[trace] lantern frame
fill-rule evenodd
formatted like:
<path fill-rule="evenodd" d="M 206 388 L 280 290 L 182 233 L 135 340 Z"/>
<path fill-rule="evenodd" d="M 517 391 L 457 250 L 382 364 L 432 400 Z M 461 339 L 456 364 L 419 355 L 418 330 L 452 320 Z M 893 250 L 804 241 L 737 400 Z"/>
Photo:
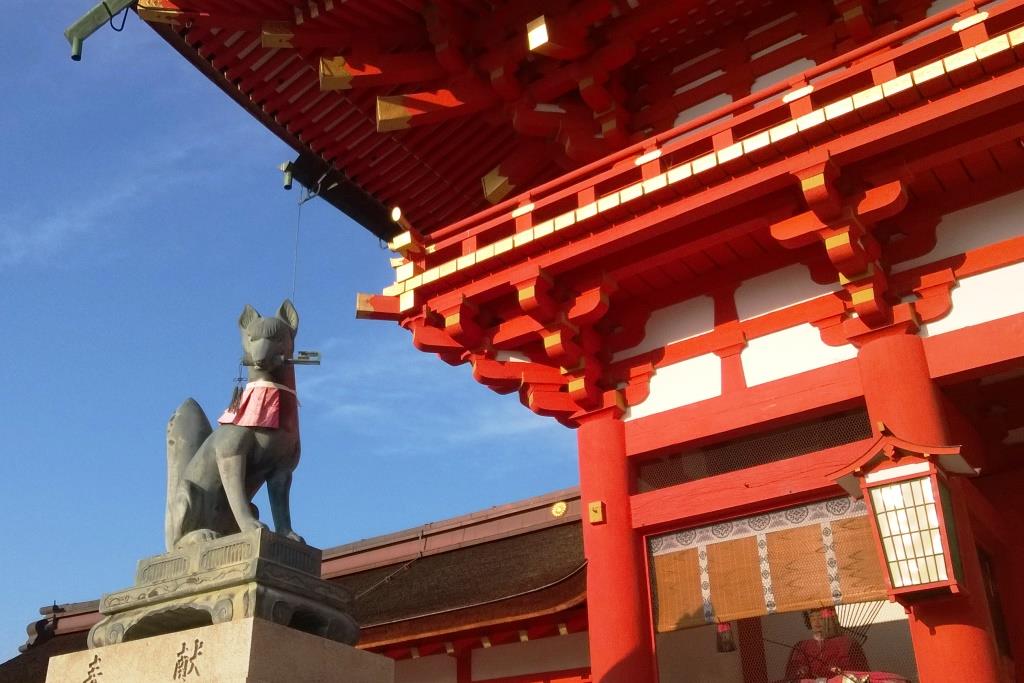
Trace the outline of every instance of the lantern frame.
<path fill-rule="evenodd" d="M 906 605 L 927 597 L 959 594 L 962 590 L 962 564 L 951 495 L 948 483 L 949 475 L 973 476 L 978 473 L 960 454 L 960 446 L 925 446 L 905 441 L 884 431 L 860 458 L 833 474 L 833 478 L 853 497 L 864 497 L 869 511 L 870 526 L 878 555 L 883 567 L 889 599 Z"/>
<path fill-rule="evenodd" d="M 936 592 L 961 593 L 962 571 L 952 503 L 944 474 L 933 464 L 926 460 L 888 468 L 879 469 L 860 479 L 861 486 L 870 515 L 872 533 L 884 568 L 889 597 L 902 602 Z M 883 492 L 898 487 L 901 497 L 905 497 L 907 488 L 901 485 L 919 483 L 922 491 L 929 494 L 921 504 L 913 501 L 899 507 L 879 509 L 875 492 L 880 499 L 885 496 Z M 932 524 L 922 529 L 918 518 L 917 529 L 902 520 L 911 517 L 912 510 L 929 506 L 934 510 L 934 520 L 925 519 Z M 883 524 L 891 525 L 893 516 L 901 519 L 899 528 L 884 533 Z M 931 573 L 942 578 L 934 580 L 921 580 L 921 573 Z M 936 535 L 940 542 L 940 548 L 934 548 Z M 928 540 L 923 542 L 919 540 L 927 532 Z M 927 558 L 931 558 L 935 566 L 928 566 Z M 926 544 L 924 548 L 913 546 Z"/>

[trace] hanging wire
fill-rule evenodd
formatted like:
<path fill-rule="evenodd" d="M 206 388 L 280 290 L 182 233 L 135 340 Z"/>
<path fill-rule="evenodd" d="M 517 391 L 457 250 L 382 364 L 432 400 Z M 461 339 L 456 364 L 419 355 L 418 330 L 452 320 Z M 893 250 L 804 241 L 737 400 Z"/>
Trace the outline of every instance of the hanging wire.
<path fill-rule="evenodd" d="M 108 22 L 111 28 L 116 32 L 120 32 L 124 29 L 127 19 L 129 7 L 125 7 L 123 13 L 120 27 L 114 26 L 114 20 L 115 16 L 105 2 L 102 2 L 103 6 L 108 14 Z"/>
<path fill-rule="evenodd" d="M 297 202 L 297 213 L 294 238 L 293 265 L 291 296 L 291 300 L 295 303 L 295 298 L 297 275 L 302 207 L 305 203 L 319 196 L 322 190 L 323 183 L 327 176 L 325 172 L 317 181 L 315 189 L 308 189 L 304 188 L 300 194 Z"/>
<path fill-rule="evenodd" d="M 302 208 L 304 201 L 301 193 L 297 205 L 297 214 L 294 237 L 293 266 L 291 293 L 291 299 L 294 303 L 295 299 L 298 261 L 299 253 L 299 244 Z"/>

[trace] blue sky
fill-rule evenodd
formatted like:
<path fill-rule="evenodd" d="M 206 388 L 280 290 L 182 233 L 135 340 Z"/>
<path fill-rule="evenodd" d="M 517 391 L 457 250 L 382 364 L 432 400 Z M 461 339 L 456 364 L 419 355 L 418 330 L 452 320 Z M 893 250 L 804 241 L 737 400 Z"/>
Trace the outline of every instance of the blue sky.
<path fill-rule="evenodd" d="M 0 110 L 0 310 L 3 314 L 7 384 L 0 423 L 6 472 L 0 479 L 0 564 L 4 608 L 0 613 L 0 661 L 14 655 L 40 605 L 90 599 L 131 584 L 136 559 L 162 551 L 165 422 L 180 401 L 192 395 L 215 417 L 228 401 L 240 351 L 235 321 L 245 302 L 270 315 L 291 290 L 297 191 L 283 192 L 276 166 L 295 155 L 199 74 L 132 14 L 122 34 L 103 28 L 86 42 L 83 62 L 71 63 L 62 29 L 90 7 L 90 0 L 60 0 L 41 11 L 34 1 L 7 0 L 4 15 L 19 18 L 0 44 L 0 82 L 6 103 Z M 298 369 L 304 455 L 293 485 L 293 521 L 308 542 L 325 548 L 576 484 L 575 433 L 523 409 L 514 396 L 499 396 L 472 381 L 468 367 L 453 368 L 412 348 L 408 334 L 392 323 L 354 320 L 355 292 L 378 291 L 392 280 L 388 256 L 374 237 L 316 199 L 303 206 L 295 303 L 302 318 L 297 346 L 323 351 L 323 366 Z M 269 517 L 262 493 L 256 502 Z"/>

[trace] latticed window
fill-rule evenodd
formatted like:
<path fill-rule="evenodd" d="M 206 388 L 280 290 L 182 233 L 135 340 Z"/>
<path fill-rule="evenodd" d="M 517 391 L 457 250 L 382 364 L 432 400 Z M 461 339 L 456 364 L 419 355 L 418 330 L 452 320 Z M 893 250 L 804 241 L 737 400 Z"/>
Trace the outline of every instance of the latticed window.
<path fill-rule="evenodd" d="M 870 489 L 872 502 L 886 556 L 889 560 L 888 567 L 893 587 L 897 588 L 948 580 L 946 564 L 935 498 L 928 477 Z"/>

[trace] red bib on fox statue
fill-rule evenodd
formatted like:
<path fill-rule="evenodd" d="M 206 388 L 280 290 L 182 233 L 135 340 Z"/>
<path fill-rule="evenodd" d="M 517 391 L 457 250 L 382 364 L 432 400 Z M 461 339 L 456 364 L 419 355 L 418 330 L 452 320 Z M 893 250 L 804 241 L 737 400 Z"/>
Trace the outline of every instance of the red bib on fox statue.
<path fill-rule="evenodd" d="M 290 417 L 297 403 L 294 390 L 285 385 L 263 380 L 247 382 L 237 408 L 226 410 L 218 419 L 219 424 L 231 424 L 248 427 L 258 427 L 276 429 L 281 428 L 291 431 L 297 431 L 297 419 L 285 419 L 282 424 L 282 412 Z M 287 392 L 285 397 L 282 401 L 282 392 Z"/>

